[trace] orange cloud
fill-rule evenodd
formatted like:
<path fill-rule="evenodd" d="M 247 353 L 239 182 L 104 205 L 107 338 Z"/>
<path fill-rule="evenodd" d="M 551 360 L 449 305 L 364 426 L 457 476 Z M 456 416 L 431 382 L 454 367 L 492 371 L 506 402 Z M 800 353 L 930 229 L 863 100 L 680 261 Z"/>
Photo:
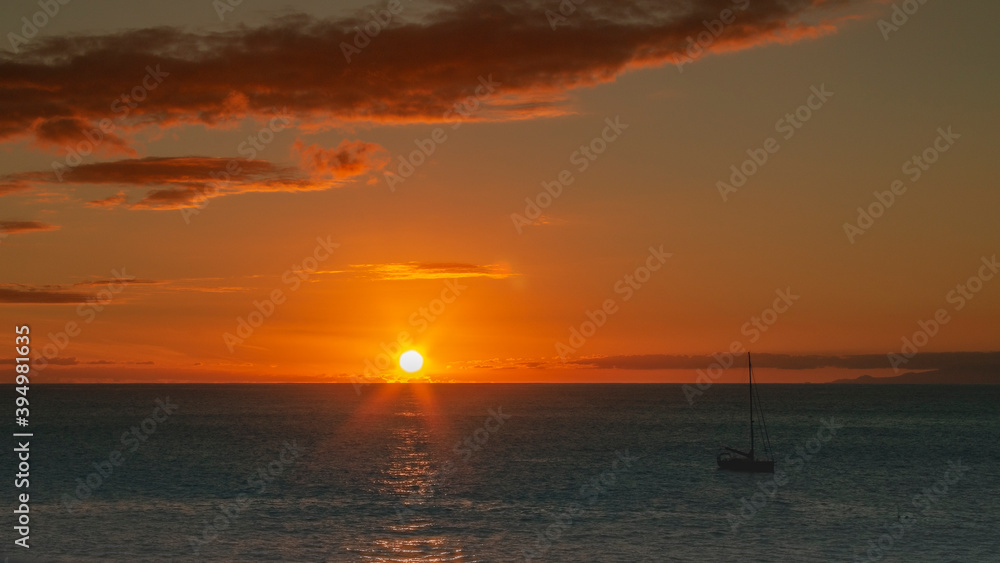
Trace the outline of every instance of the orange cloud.
<path fill-rule="evenodd" d="M 377 144 L 360 141 L 351 141 L 344 139 L 335 149 L 325 149 L 315 144 L 306 146 L 301 140 L 297 140 L 293 146 L 293 152 L 298 156 L 301 168 L 312 176 L 327 176 L 335 178 L 341 178 L 363 174 L 373 167 L 371 162 L 373 155 L 381 151 L 382 147 Z M 378 160 L 376 167 L 380 168 L 385 164 L 386 160 Z"/>
<path fill-rule="evenodd" d="M 45 231 L 58 230 L 60 226 L 34 221 L 0 221 L 0 233 L 9 234 L 36 231 Z"/>
<path fill-rule="evenodd" d="M 0 303 L 17 304 L 76 304 L 85 303 L 89 300 L 94 299 L 92 295 L 76 292 L 65 291 L 60 288 L 37 288 L 20 285 L 8 284 L 0 287 Z"/>
<path fill-rule="evenodd" d="M 83 119 L 76 117 L 59 117 L 55 118 L 39 120 L 31 129 L 35 136 L 35 144 L 42 148 L 49 148 L 60 149 L 71 148 L 82 142 L 91 141 L 96 153 L 108 156 L 117 155 L 134 156 L 138 153 L 122 138 L 112 133 L 94 132 L 99 130 Z"/>
<path fill-rule="evenodd" d="M 124 192 L 118 192 L 118 193 L 103 199 L 88 201 L 84 204 L 91 207 L 96 207 L 113 208 L 125 204 L 127 199 Z"/>
<path fill-rule="evenodd" d="M 349 272 L 369 279 L 386 280 L 445 279 L 464 278 L 471 277 L 504 278 L 515 275 L 507 264 L 491 264 L 481 265 L 458 263 L 428 263 L 411 262 L 405 263 L 369 264 L 349 265 Z M 330 271 L 322 273 L 345 273 L 342 271 Z"/>
<path fill-rule="evenodd" d="M 602 356 L 571 360 L 567 363 L 582 368 L 639 370 L 704 369 L 724 357 L 729 358 L 737 368 L 745 367 L 746 363 L 742 358 L 732 358 L 732 354 L 725 353 L 714 356 L 697 356 L 661 354 Z M 887 369 L 888 362 L 885 354 L 829 355 L 807 355 L 758 353 L 753 355 L 754 367 L 784 370 L 812 370 L 832 367 L 852 370 L 875 369 Z M 916 370 L 953 369 L 991 369 L 995 372 L 1000 366 L 1000 352 L 930 352 L 917 354 L 906 368 Z"/>
<path fill-rule="evenodd" d="M 39 38 L 16 54 L 0 53 L 0 141 L 27 136 L 42 145 L 63 145 L 104 123 L 107 132 L 99 148 L 107 153 L 130 152 L 130 135 L 138 131 L 188 124 L 223 126 L 248 116 L 264 118 L 280 107 L 300 122 L 299 127 L 328 127 L 352 121 L 392 123 L 463 119 L 502 120 L 557 115 L 572 111 L 568 90 L 615 80 L 621 74 L 635 67 L 667 65 L 688 57 L 689 39 L 707 31 L 704 22 L 716 20 L 724 9 L 746 4 L 734 23 L 726 26 L 704 52 L 734 51 L 768 43 L 789 43 L 834 32 L 843 21 L 855 16 L 861 0 L 720 0 L 654 2 L 593 0 L 577 5 L 554 29 L 546 13 L 559 4 L 530 0 L 497 3 L 486 0 L 455 0 L 423 15 L 394 21 L 348 62 L 341 48 L 354 42 L 356 19 L 320 20 L 304 15 L 284 16 L 263 27 L 201 33 L 166 27 L 101 35 Z"/>
<path fill-rule="evenodd" d="M 129 204 L 124 191 L 103 199 L 85 202 L 87 206 L 108 208 L 122 206 L 138 209 L 172 209 L 199 206 L 208 199 L 245 192 L 309 191 L 335 188 L 352 178 L 370 172 L 383 165 L 385 161 L 371 156 L 383 150 L 379 144 L 345 140 L 335 149 L 325 149 L 317 145 L 303 146 L 300 140 L 294 148 L 299 153 L 303 168 L 279 166 L 264 160 L 215 157 L 152 157 L 85 164 L 61 170 L 59 176 L 49 171 L 35 171 L 12 174 L 0 178 L 0 195 L 20 189 L 57 184 L 61 181 L 66 184 L 123 185 L 148 189 L 137 201 Z"/>
<path fill-rule="evenodd" d="M 159 280 L 129 277 L 120 279 L 98 278 L 67 284 L 30 285 L 26 284 L 0 284 L 0 304 L 78 304 L 99 302 L 101 298 L 100 292 L 88 293 L 97 290 L 92 288 L 103 288 L 124 282 L 129 286 L 139 286 L 147 288 L 136 296 L 136 289 L 130 289 L 130 294 L 127 299 L 120 296 L 115 298 L 116 302 L 121 302 L 144 298 L 159 293 L 195 292 L 200 293 L 230 293 L 248 291 L 250 287 L 229 285 L 200 283 L 206 281 L 214 281 L 214 279 L 186 278 L 171 280 Z"/>

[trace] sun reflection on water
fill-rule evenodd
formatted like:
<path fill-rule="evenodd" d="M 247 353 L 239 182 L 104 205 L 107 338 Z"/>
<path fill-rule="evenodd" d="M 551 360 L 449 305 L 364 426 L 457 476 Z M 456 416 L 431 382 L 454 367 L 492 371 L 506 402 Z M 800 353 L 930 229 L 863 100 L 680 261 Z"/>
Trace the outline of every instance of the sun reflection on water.
<path fill-rule="evenodd" d="M 392 514 L 356 547 L 347 549 L 362 561 L 383 562 L 471 562 L 478 561 L 453 539 L 434 531 L 442 524 L 433 517 L 435 503 L 441 499 L 440 482 L 436 481 L 433 474 L 436 463 L 432 456 L 434 445 L 431 429 L 436 422 L 432 399 L 427 394 L 427 390 L 415 385 L 399 389 L 392 399 L 382 403 L 386 408 L 385 416 L 393 416 L 386 458 L 381 466 L 372 470 L 372 491 L 393 508 Z"/>

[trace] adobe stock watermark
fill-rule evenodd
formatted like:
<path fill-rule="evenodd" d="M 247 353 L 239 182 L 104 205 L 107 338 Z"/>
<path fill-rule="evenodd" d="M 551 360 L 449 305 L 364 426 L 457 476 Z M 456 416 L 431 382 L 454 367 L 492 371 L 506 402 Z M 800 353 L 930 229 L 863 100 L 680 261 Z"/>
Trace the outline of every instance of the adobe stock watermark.
<path fill-rule="evenodd" d="M 224 23 L 225 15 L 232 12 L 243 3 L 243 0 L 213 0 L 211 4 L 220 21 Z"/>
<path fill-rule="evenodd" d="M 191 202 L 195 206 L 180 208 L 180 212 L 186 224 L 190 224 L 192 216 L 200 213 L 206 206 L 211 197 L 232 181 L 234 177 L 242 175 L 244 170 L 239 158 L 231 158 L 222 169 L 209 172 L 214 181 L 200 188 Z M 290 128 L 292 121 L 285 106 L 280 110 L 273 108 L 276 115 L 269 120 L 267 124 L 249 136 L 237 146 L 237 153 L 246 160 L 254 160 L 258 155 L 259 151 L 262 151 L 275 140 L 276 134 Z"/>
<path fill-rule="evenodd" d="M 195 555 L 199 555 L 203 547 L 217 540 L 222 533 L 234 525 L 237 518 L 247 510 L 257 497 L 265 492 L 268 486 L 283 474 L 287 466 L 291 466 L 304 452 L 306 448 L 297 446 L 296 439 L 290 442 L 286 440 L 277 458 L 272 460 L 265 465 L 258 464 L 250 475 L 246 479 L 246 486 L 251 492 L 239 492 L 231 502 L 224 503 L 220 502 L 217 506 L 219 512 L 211 521 L 203 520 L 203 529 L 200 537 L 194 536 L 189 536 L 188 541 Z"/>
<path fill-rule="evenodd" d="M 310 254 L 282 274 L 280 279 L 288 289 L 278 288 L 273 289 L 263 301 L 253 301 L 253 309 L 245 316 L 240 316 L 236 318 L 235 334 L 226 331 L 222 336 L 223 341 L 230 353 L 234 353 L 236 345 L 241 345 L 254 334 L 255 330 L 274 314 L 278 307 L 286 302 L 288 295 L 297 291 L 310 276 L 318 271 L 321 263 L 329 259 L 335 249 L 340 247 L 339 243 L 332 242 L 329 235 L 325 238 L 317 237 L 317 245 Z"/>
<path fill-rule="evenodd" d="M 395 340 L 381 343 L 380 347 L 381 351 L 372 358 L 366 359 L 362 378 L 352 375 L 350 379 L 357 395 L 361 395 L 361 388 L 369 383 L 382 381 L 381 374 L 391 369 L 395 360 L 402 352 L 413 344 L 414 336 L 409 330 L 399 331 Z M 426 306 L 420 307 L 408 317 L 408 323 L 416 329 L 416 335 L 421 334 L 446 311 L 447 306 L 455 302 L 468 287 L 454 279 L 445 281 L 438 297 L 431 299 Z"/>
<path fill-rule="evenodd" d="M 936 310 L 929 320 L 917 320 L 918 330 L 911 335 L 902 337 L 902 346 L 898 353 L 894 352 L 887 355 L 889 363 L 897 375 L 900 371 L 900 366 L 904 365 L 916 355 L 918 351 L 929 343 L 932 338 L 938 334 L 941 328 L 951 320 L 948 310 L 943 307 Z M 993 279 L 1000 270 L 1000 264 L 995 253 L 991 258 L 981 257 L 981 263 L 975 275 L 971 276 L 964 282 L 958 284 L 945 295 L 945 301 L 953 306 L 955 312 L 962 310 L 983 288 L 986 282 Z"/>
<path fill-rule="evenodd" d="M 690 36 L 686 37 L 687 45 L 684 56 L 679 60 L 675 62 L 679 72 L 683 72 L 683 66 L 701 58 L 709 47 L 711 47 L 727 27 L 735 22 L 738 15 L 749 7 L 750 0 L 732 0 L 733 8 L 723 8 L 719 13 L 717 20 L 703 20 L 703 24 L 706 29 L 700 32 L 694 37 Z"/>
<path fill-rule="evenodd" d="M 569 503 L 563 511 L 552 516 L 553 522 L 542 530 L 537 530 L 537 539 L 533 547 L 525 548 L 522 552 L 525 561 L 527 562 L 544 557 L 552 546 L 583 512 L 586 507 L 595 505 L 602 497 L 606 497 L 618 485 L 620 476 L 632 469 L 633 464 L 640 457 L 630 455 L 627 447 L 623 452 L 617 451 L 609 469 L 592 478 L 579 489 L 577 501 Z"/>
<path fill-rule="evenodd" d="M 156 89 L 170 73 L 162 70 L 159 64 L 155 66 L 145 66 L 146 73 L 137 85 L 132 88 L 129 92 L 121 94 L 110 103 L 110 110 L 115 115 L 114 119 L 104 118 L 97 122 L 97 126 L 81 132 L 87 138 L 72 145 L 65 146 L 66 155 L 61 164 L 58 160 L 53 160 L 51 167 L 58 181 L 62 182 L 67 171 L 83 163 L 83 158 L 91 155 L 101 146 L 107 135 L 111 135 L 119 123 L 126 119 L 133 109 L 148 98 L 150 92 Z"/>
<path fill-rule="evenodd" d="M 919 515 L 927 514 L 933 506 L 939 502 L 949 491 L 950 487 L 956 485 L 971 468 L 959 461 L 948 461 L 948 466 L 941 478 L 932 487 L 926 487 L 919 493 L 914 494 L 911 500 L 912 506 L 919 511 L 918 515 L 908 511 L 897 515 L 897 520 L 883 525 L 886 532 L 873 539 L 869 539 L 867 543 L 867 550 L 863 547 L 865 557 L 854 555 L 854 563 L 868 563 L 882 560 L 917 522 Z"/>
<path fill-rule="evenodd" d="M 12 31 L 7 34 L 8 41 L 10 45 L 11 51 L 15 54 L 19 54 L 20 46 L 26 45 L 32 39 L 36 37 L 40 30 L 46 27 L 50 21 L 56 17 L 61 11 L 62 6 L 68 5 L 71 0 L 38 0 L 37 3 L 40 9 L 32 14 L 30 18 L 26 16 L 21 18 L 22 27 L 20 35 Z"/>
<path fill-rule="evenodd" d="M 112 280 L 103 280 L 103 286 L 96 294 L 77 306 L 75 312 L 85 325 L 92 323 L 107 305 L 111 304 L 117 295 L 124 292 L 130 282 L 134 281 L 137 277 L 127 274 L 124 267 L 120 270 L 111 270 Z M 82 332 L 82 326 L 75 320 L 66 322 L 61 331 L 48 334 L 48 342 L 35 348 L 37 354 L 32 361 L 32 367 L 35 371 L 40 372 L 47 368 L 51 361 L 58 357 L 61 352 L 67 348 L 71 340 L 79 336 Z"/>
<path fill-rule="evenodd" d="M 412 151 L 407 155 L 398 155 L 399 162 L 395 172 L 388 170 L 383 170 L 383 177 L 387 183 L 391 192 L 396 191 L 396 186 L 404 182 L 415 173 L 416 169 L 426 162 L 439 146 L 448 140 L 448 136 L 443 127 L 436 127 L 427 138 L 413 140 L 418 149 Z M 494 81 L 491 73 L 485 78 L 480 75 L 473 94 L 458 102 L 442 114 L 442 120 L 453 121 L 451 129 L 456 130 L 468 119 L 481 109 L 483 101 L 496 94 L 498 88 L 502 83 Z"/>
<path fill-rule="evenodd" d="M 736 532 L 744 524 L 760 513 L 777 494 L 779 490 L 789 482 L 790 477 L 799 474 L 807 462 L 811 461 L 820 451 L 824 444 L 835 438 L 838 430 L 845 427 L 832 417 L 828 419 L 820 419 L 820 426 L 815 435 L 807 440 L 803 444 L 795 446 L 795 455 L 789 454 L 785 456 L 784 465 L 788 467 L 790 474 L 784 471 L 781 464 L 777 464 L 772 475 L 768 478 L 758 481 L 757 486 L 759 490 L 748 497 L 741 497 L 741 509 L 738 515 L 733 513 L 727 513 L 726 517 L 730 525 L 730 532 Z"/>
<path fill-rule="evenodd" d="M 716 182 L 716 187 L 723 201 L 727 202 L 730 194 L 738 192 L 780 149 L 782 144 L 773 136 L 765 139 L 760 148 L 750 148 L 745 151 L 749 158 L 741 163 L 730 165 L 731 173 L 729 177 L 729 183 L 720 180 Z M 811 86 L 810 93 L 805 102 L 792 112 L 787 113 L 776 121 L 774 126 L 775 132 L 781 134 L 785 141 L 789 140 L 813 117 L 814 113 L 824 107 L 834 93 L 826 90 L 825 83 L 819 87 Z"/>
<path fill-rule="evenodd" d="M 588 339 L 596 334 L 597 330 L 605 325 L 609 317 L 617 313 L 620 309 L 618 302 L 615 298 L 608 298 L 603 301 L 600 307 L 593 311 L 589 310 L 584 311 L 586 319 L 577 326 L 571 326 L 568 341 L 568 345 L 559 340 L 555 345 L 555 349 L 562 362 L 567 363 L 569 355 L 575 353 L 584 346 Z M 673 254 L 664 252 L 662 244 L 658 249 L 652 246 L 648 247 L 649 252 L 644 264 L 636 267 L 634 271 L 622 277 L 613 284 L 614 293 L 622 296 L 622 302 L 628 302 L 642 286 L 651 279 L 652 273 L 658 271 Z"/>
<path fill-rule="evenodd" d="M 523 215 L 513 212 L 510 217 L 518 234 L 523 234 L 522 226 L 533 225 L 538 218 L 542 215 L 542 211 L 552 205 L 553 201 L 561 196 L 565 188 L 572 184 L 575 180 L 574 173 L 569 169 L 563 169 L 557 176 L 555 180 L 541 182 L 543 189 L 533 197 L 525 197 L 526 206 Z M 619 138 L 630 125 L 620 122 L 620 116 L 616 116 L 613 120 L 609 117 L 604 120 L 605 126 L 599 135 L 594 137 L 589 143 L 581 145 L 569 156 L 570 163 L 576 165 L 576 173 L 584 173 L 597 158 L 607 150 L 608 146 Z"/>
<path fill-rule="evenodd" d="M 893 3 L 893 7 L 892 14 L 888 21 L 885 19 L 878 19 L 877 26 L 885 41 L 890 40 L 890 33 L 898 32 L 909 20 L 928 0 L 904 0 L 900 3 Z"/>
<path fill-rule="evenodd" d="M 857 237 L 866 233 L 874 225 L 875 220 L 883 216 L 894 204 L 897 197 L 905 194 L 908 187 L 902 180 L 898 179 L 890 183 L 889 190 L 872 192 L 876 199 L 865 208 L 857 207 L 858 215 L 855 224 L 848 222 L 843 223 L 843 229 L 850 243 L 854 244 Z M 900 171 L 907 176 L 911 184 L 915 183 L 939 160 L 940 156 L 951 148 L 961 136 L 953 132 L 950 125 L 946 129 L 940 126 L 937 130 L 937 135 L 930 146 L 926 147 L 919 155 L 914 155 L 903 163 Z"/>
<path fill-rule="evenodd" d="M 697 375 L 695 385 L 685 384 L 682 389 L 689 405 L 693 406 L 695 398 L 700 396 L 711 387 L 714 382 L 723 375 L 725 369 L 729 369 L 735 361 L 733 354 L 744 354 L 748 349 L 740 339 L 732 341 L 727 352 L 711 354 L 716 361 L 710 364 L 706 370 L 696 370 Z M 763 333 L 776 323 L 780 315 L 788 311 L 801 296 L 792 293 L 789 285 L 785 290 L 779 289 L 775 290 L 775 298 L 770 307 L 764 309 L 759 316 L 753 316 L 741 326 L 740 333 L 748 337 L 748 342 L 752 344 L 757 342 Z"/>
<path fill-rule="evenodd" d="M 545 10 L 545 15 L 550 27 L 554 32 L 560 26 L 568 25 L 569 16 L 575 13 L 578 7 L 583 4 L 586 0 L 560 0 L 558 8 L 558 12 L 548 9 Z"/>
<path fill-rule="evenodd" d="M 113 476 L 115 469 L 121 466 L 130 454 L 134 453 L 163 424 L 168 421 L 169 417 L 178 409 L 178 405 L 171 402 L 169 396 L 164 399 L 157 398 L 151 415 L 121 435 L 120 440 L 123 448 L 112 450 L 106 458 L 92 463 L 94 470 L 83 478 L 76 478 L 77 486 L 72 495 L 64 493 L 61 498 L 64 509 L 72 514 L 74 508 L 90 497 L 105 483 Z"/>

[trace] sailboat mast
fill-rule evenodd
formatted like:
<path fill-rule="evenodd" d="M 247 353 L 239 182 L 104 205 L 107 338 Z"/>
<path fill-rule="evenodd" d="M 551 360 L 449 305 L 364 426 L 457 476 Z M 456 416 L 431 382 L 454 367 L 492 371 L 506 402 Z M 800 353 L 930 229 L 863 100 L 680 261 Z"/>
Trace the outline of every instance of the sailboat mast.
<path fill-rule="evenodd" d="M 749 451 L 751 460 L 755 459 L 754 452 L 754 447 L 755 443 L 754 438 L 753 404 L 752 371 L 752 364 L 749 351 L 748 353 L 748 360 L 749 382 L 748 384 L 750 397 L 750 430 L 751 446 Z"/>

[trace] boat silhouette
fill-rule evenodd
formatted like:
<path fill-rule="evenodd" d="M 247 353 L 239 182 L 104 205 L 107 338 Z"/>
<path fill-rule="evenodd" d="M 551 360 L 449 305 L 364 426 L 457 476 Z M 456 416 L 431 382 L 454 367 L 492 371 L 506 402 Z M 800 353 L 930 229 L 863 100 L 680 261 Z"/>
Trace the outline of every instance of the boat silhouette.
<path fill-rule="evenodd" d="M 720 469 L 735 471 L 749 472 L 774 473 L 773 455 L 763 416 L 763 412 L 760 408 L 760 401 L 758 396 L 756 408 L 754 403 L 755 393 L 753 382 L 752 362 L 748 351 L 748 365 L 750 417 L 750 445 L 749 452 L 742 451 L 723 445 L 724 452 L 718 453 L 717 462 Z M 762 444 L 765 456 L 758 457 L 755 447 L 755 410 L 760 419 L 761 427 L 763 435 Z"/>

